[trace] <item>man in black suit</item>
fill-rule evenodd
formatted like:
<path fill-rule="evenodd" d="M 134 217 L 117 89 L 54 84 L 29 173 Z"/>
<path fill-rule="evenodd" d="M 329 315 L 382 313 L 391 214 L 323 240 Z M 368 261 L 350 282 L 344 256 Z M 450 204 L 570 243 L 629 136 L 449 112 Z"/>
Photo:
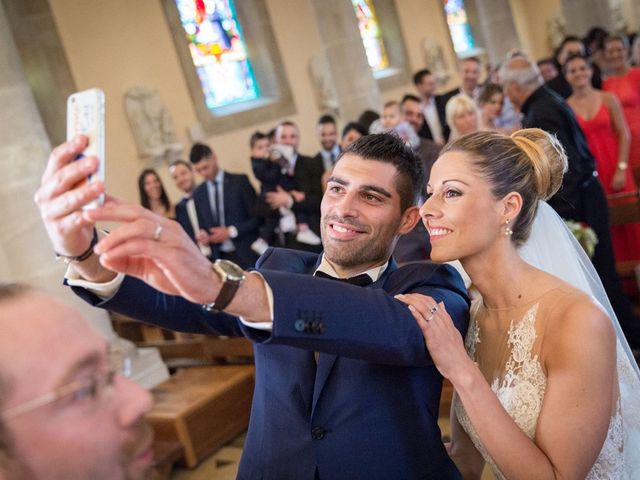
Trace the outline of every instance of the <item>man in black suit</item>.
<path fill-rule="evenodd" d="M 190 160 L 197 171 L 206 181 L 194 190 L 193 195 L 199 225 L 204 232 L 197 233 L 196 238 L 199 243 L 211 246 L 213 258 L 229 259 L 246 268 L 252 267 L 258 257 L 251 249 L 251 245 L 257 238 L 259 222 L 255 211 L 257 196 L 246 175 L 229 173 L 219 168 L 217 156 L 209 146 L 197 142 L 191 149 Z"/>
<path fill-rule="evenodd" d="M 324 172 L 324 165 L 320 159 L 298 154 L 298 147 L 300 137 L 298 127 L 293 122 L 285 121 L 276 126 L 275 140 L 277 144 L 287 145 L 293 148 L 294 153 L 290 161 L 289 171 L 293 178 L 298 190 L 288 191 L 280 189 L 275 192 L 268 192 L 265 197 L 270 206 L 275 209 L 283 208 L 292 210 L 299 222 L 303 220 L 308 224 L 311 232 L 320 237 L 320 204 L 322 196 L 322 176 Z M 308 243 L 306 238 L 299 238 L 303 232 L 287 231 L 283 229 L 286 247 L 309 251 L 319 252 L 321 248 L 320 241 L 315 245 Z"/>
<path fill-rule="evenodd" d="M 334 117 L 330 115 L 322 115 L 319 119 L 316 128 L 316 132 L 322 149 L 316 154 L 315 158 L 319 159 L 323 163 L 325 171 L 331 171 L 341 150 L 337 141 L 338 139 L 337 125 Z"/>
<path fill-rule="evenodd" d="M 196 187 L 196 177 L 192 165 L 185 161 L 180 159 L 171 163 L 169 167 L 170 174 L 176 185 L 185 195 L 176 205 L 176 220 L 178 221 L 189 236 L 199 247 L 203 254 L 209 258 L 212 258 L 212 252 L 209 244 L 199 244 L 196 238 L 196 233 L 205 232 L 200 235 L 206 235 L 206 231 L 201 229 L 198 221 L 195 204 L 193 197 L 193 193 Z"/>
<path fill-rule="evenodd" d="M 440 96 L 436 95 L 437 81 L 429 69 L 424 69 L 415 73 L 413 79 L 414 84 L 419 94 L 419 99 L 421 102 L 421 108 L 424 119 L 423 125 L 418 130 L 414 124 L 414 128 L 419 136 L 431 140 L 440 145 L 443 145 L 445 141 L 444 128 L 446 121 L 444 105 Z M 402 104 L 404 109 L 405 102 L 403 98 Z M 406 117 L 405 113 L 405 120 L 410 121 Z"/>
<path fill-rule="evenodd" d="M 564 218 L 586 223 L 591 227 L 599 237 L 592 260 L 630 345 L 634 348 L 640 348 L 640 320 L 633 313 L 629 300 L 625 297 L 616 272 L 609 228 L 608 206 L 604 192 L 597 178 L 595 167 L 595 160 L 588 148 L 584 135 L 577 122 L 573 113 L 563 99 L 544 85 L 536 67 L 525 58 L 514 58 L 507 62 L 500 71 L 504 91 L 516 108 L 520 109 L 523 114 L 523 127 L 528 128 L 539 128 L 556 135 L 564 147 L 567 155 L 569 168 L 563 178 L 562 189 L 547 202 Z"/>

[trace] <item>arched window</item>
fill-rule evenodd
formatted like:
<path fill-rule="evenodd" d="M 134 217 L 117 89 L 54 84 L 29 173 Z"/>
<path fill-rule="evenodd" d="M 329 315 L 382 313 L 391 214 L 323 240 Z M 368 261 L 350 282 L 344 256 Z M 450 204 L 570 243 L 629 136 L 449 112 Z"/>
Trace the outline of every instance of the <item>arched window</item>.
<path fill-rule="evenodd" d="M 270 17 L 264 0 L 161 0 L 198 118 L 198 124 L 191 126 L 196 133 L 200 127 L 207 134 L 216 134 L 287 116 L 295 112 L 288 81 L 281 65 L 282 61 L 272 28 Z"/>
<path fill-rule="evenodd" d="M 464 0 L 443 0 L 446 18 L 455 51 L 459 56 L 476 49 L 476 45 L 467 16 L 464 4 Z"/>
<path fill-rule="evenodd" d="M 207 107 L 212 109 L 259 98 L 259 89 L 247 51 L 245 41 L 237 18 L 233 0 L 176 0 L 181 23 L 187 39 L 191 57 L 201 83 Z"/>
<path fill-rule="evenodd" d="M 353 7 L 355 12 L 361 37 L 363 42 L 369 66 L 375 71 L 383 70 L 389 67 L 389 62 L 374 7 L 371 0 L 352 0 Z"/>

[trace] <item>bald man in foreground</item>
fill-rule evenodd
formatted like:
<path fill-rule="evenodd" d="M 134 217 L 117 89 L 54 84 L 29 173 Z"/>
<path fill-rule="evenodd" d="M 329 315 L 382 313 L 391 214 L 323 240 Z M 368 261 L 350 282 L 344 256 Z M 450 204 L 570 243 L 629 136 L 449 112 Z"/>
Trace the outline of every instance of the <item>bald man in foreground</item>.
<path fill-rule="evenodd" d="M 152 403 L 150 394 L 130 381 L 120 376 L 109 363 L 108 344 L 76 310 L 55 300 L 47 295 L 23 286 L 0 284 L 0 425 L 0 480 L 140 480 L 150 478 L 153 459 L 151 428 L 143 421 L 143 415 L 150 410 Z"/>

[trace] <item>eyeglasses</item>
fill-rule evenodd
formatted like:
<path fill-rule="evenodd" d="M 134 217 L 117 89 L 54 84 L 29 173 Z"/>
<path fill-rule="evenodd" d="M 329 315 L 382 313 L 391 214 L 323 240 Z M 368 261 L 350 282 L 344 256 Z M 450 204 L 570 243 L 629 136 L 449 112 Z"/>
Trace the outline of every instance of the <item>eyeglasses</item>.
<path fill-rule="evenodd" d="M 97 372 L 88 378 L 72 382 L 40 396 L 28 401 L 5 410 L 1 413 L 4 420 L 10 420 L 31 411 L 59 400 L 69 398 L 73 403 L 88 399 L 95 401 L 108 397 L 113 390 L 114 379 L 116 374 L 115 370 L 109 368 L 109 370 Z"/>
<path fill-rule="evenodd" d="M 1 417 L 6 421 L 41 407 L 63 399 L 69 399 L 73 403 L 89 400 L 97 402 L 104 398 L 109 397 L 112 392 L 116 374 L 126 377 L 130 377 L 132 373 L 132 367 L 131 358 L 124 353 L 121 348 L 111 346 L 108 355 L 109 369 L 98 371 L 88 378 L 74 381 L 33 399 L 0 412 Z"/>

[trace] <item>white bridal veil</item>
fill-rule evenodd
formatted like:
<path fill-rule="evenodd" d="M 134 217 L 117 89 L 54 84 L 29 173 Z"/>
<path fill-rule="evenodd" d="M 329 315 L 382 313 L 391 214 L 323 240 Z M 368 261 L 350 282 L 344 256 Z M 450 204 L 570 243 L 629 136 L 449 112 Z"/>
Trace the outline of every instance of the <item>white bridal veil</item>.
<path fill-rule="evenodd" d="M 589 258 L 556 212 L 545 202 L 540 201 L 530 237 L 519 251 L 521 257 L 528 263 L 536 267 L 560 278 L 591 296 L 600 304 L 611 320 L 617 335 L 617 372 L 619 385 L 624 434 L 624 454 L 626 478 L 640 478 L 640 372 L 601 282 Z"/>

